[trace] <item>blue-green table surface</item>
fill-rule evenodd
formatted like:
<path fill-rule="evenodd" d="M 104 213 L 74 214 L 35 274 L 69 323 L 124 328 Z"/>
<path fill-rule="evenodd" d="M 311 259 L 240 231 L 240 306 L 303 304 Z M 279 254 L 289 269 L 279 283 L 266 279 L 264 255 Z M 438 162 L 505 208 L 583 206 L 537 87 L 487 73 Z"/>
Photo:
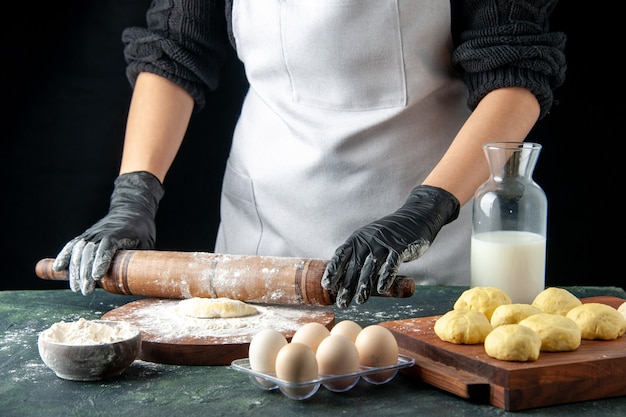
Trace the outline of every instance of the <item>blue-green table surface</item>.
<path fill-rule="evenodd" d="M 542 416 L 626 416 L 626 396 L 511 412 L 484 404 L 475 404 L 399 373 L 391 382 L 381 385 L 372 385 L 362 380 L 352 389 L 343 393 L 334 393 L 322 387 L 311 398 L 301 401 L 289 399 L 278 391 L 265 391 L 253 385 L 246 375 L 225 366 L 185 366 L 154 363 L 136 360 L 123 375 L 113 379 L 93 382 L 79 382 L 60 379 L 42 362 L 37 349 L 38 334 L 56 322 L 99 318 L 106 312 L 140 298 L 113 294 L 97 289 L 92 295 L 85 297 L 67 290 L 0 291 L 0 416 L 180 416 L 228 416 L 232 415 L 277 416 L 305 415 L 360 416 L 496 416 L 519 415 Z M 387 321 L 444 314 L 466 287 L 419 286 L 411 298 L 397 299 L 377 297 L 360 306 L 352 306 L 345 310 L 334 309 L 337 321 L 350 319 L 364 325 Z M 579 297 L 610 295 L 626 298 L 626 291 L 617 287 L 564 287 Z"/>

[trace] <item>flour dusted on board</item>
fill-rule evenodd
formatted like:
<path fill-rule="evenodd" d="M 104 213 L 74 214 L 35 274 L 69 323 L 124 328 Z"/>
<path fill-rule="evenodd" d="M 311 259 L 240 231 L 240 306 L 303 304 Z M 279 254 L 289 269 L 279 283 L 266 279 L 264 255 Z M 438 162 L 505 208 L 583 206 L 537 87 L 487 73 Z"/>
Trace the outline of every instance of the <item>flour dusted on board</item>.
<path fill-rule="evenodd" d="M 149 304 L 137 304 L 136 308 L 126 308 L 124 318 L 145 332 L 146 340 L 164 343 L 177 343 L 188 338 L 201 339 L 209 339 L 214 338 L 221 339 L 228 338 L 229 343 L 248 343 L 256 332 L 263 328 L 272 328 L 285 333 L 294 332 L 302 325 L 302 321 L 326 321 L 330 310 L 304 306 L 296 306 L 292 307 L 256 304 L 252 305 L 258 312 L 252 315 L 239 317 L 215 318 L 198 318 L 187 316 L 179 311 L 180 300 L 163 299 L 153 301 Z"/>

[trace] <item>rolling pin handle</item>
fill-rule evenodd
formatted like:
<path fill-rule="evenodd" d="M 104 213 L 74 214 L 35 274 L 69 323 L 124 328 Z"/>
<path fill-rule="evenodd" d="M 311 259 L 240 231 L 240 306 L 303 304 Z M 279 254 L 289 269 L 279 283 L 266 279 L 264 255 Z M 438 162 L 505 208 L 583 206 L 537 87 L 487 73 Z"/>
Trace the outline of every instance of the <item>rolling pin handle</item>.
<path fill-rule="evenodd" d="M 68 270 L 54 271 L 52 267 L 55 259 L 49 258 L 45 258 L 37 262 L 35 269 L 36 276 L 42 279 L 49 280 L 56 280 L 61 281 L 69 279 Z"/>
<path fill-rule="evenodd" d="M 416 284 L 414 279 L 410 277 L 406 276 L 397 276 L 387 294 L 374 294 L 377 296 L 399 298 L 405 298 L 410 297 L 413 295 L 416 288 Z"/>

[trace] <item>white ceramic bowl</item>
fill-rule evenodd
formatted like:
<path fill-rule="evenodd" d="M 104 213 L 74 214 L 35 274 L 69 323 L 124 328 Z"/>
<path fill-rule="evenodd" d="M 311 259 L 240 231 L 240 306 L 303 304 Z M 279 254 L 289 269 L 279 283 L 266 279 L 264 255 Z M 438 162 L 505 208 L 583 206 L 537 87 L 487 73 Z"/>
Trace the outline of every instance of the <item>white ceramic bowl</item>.
<path fill-rule="evenodd" d="M 40 333 L 38 340 L 39 353 L 43 361 L 59 378 L 78 381 L 91 381 L 111 378 L 121 375 L 139 354 L 141 347 L 141 331 L 133 326 L 124 323 L 124 332 L 120 334 L 121 338 L 104 341 L 91 341 L 88 335 L 80 334 L 84 329 L 75 330 L 71 337 L 59 338 L 53 331 L 52 327 Z M 121 326 L 120 322 L 100 320 L 95 320 L 91 322 L 112 327 Z M 75 342 L 72 337 L 76 338 Z"/>

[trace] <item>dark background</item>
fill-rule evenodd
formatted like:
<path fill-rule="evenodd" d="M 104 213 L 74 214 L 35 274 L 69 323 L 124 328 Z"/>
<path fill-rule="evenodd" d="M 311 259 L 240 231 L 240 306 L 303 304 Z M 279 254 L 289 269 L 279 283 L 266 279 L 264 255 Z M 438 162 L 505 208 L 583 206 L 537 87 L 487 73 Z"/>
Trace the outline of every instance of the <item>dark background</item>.
<path fill-rule="evenodd" d="M 76 0 L 36 5 L 21 2 L 15 15 L 5 15 L 3 43 L 6 56 L 2 63 L 3 143 L 0 164 L 2 175 L 2 233 L 0 289 L 68 288 L 66 282 L 45 282 L 34 275 L 34 265 L 41 258 L 54 257 L 64 244 L 106 214 L 113 181 L 118 171 L 126 114 L 131 93 L 124 71 L 121 36 L 124 27 L 144 24 L 149 0 Z M 581 8 L 571 1 L 561 1 L 553 16 L 551 28 L 568 33 L 568 67 L 566 83 L 556 91 L 557 104 L 548 118 L 538 123 L 529 138 L 544 144 L 534 176 L 549 198 L 549 221 L 547 285 L 623 285 L 621 240 L 623 236 L 621 194 L 623 174 L 620 157 L 624 135 L 620 121 L 624 114 L 621 66 L 616 68 L 617 40 L 616 12 Z M 166 192 L 157 217 L 157 250 L 211 251 L 218 223 L 219 190 L 233 127 L 246 86 L 237 59 L 231 55 L 219 90 L 210 99 L 205 110 L 193 118 L 186 140 L 166 180 Z"/>

